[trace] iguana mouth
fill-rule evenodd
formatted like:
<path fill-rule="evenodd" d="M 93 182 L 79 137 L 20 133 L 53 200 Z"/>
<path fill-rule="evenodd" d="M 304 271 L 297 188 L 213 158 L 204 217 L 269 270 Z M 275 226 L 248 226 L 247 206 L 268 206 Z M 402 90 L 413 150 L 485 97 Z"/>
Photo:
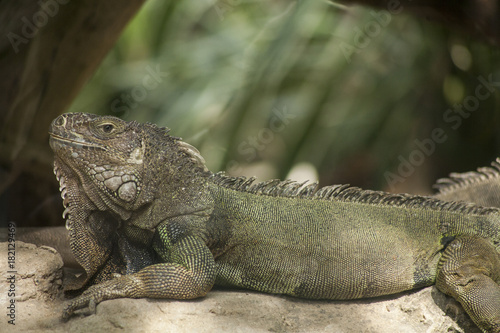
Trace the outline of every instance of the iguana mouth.
<path fill-rule="evenodd" d="M 82 139 L 78 138 L 72 139 L 66 138 L 56 134 L 49 132 L 50 137 L 51 141 L 57 142 L 66 146 L 70 146 L 79 148 L 84 147 L 98 148 L 101 149 L 105 150 L 105 147 L 101 145 L 87 142 Z"/>

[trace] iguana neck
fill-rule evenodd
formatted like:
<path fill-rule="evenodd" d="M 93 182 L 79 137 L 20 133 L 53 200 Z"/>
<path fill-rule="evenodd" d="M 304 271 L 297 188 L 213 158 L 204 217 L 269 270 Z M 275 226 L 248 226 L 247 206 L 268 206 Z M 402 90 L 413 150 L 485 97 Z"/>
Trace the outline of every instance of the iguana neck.
<path fill-rule="evenodd" d="M 154 197 L 149 197 L 146 204 L 142 207 L 135 210 L 127 223 L 143 229 L 152 229 L 166 219 L 186 215 L 200 215 L 209 216 L 213 207 L 213 201 L 209 192 L 209 185 L 212 174 L 206 167 L 203 160 L 196 149 L 183 141 L 177 139 L 170 142 L 169 147 L 165 147 L 161 152 L 157 151 L 150 153 L 157 158 L 149 161 L 145 169 L 146 174 L 143 178 L 151 180 L 146 185 L 145 191 L 149 192 Z"/>

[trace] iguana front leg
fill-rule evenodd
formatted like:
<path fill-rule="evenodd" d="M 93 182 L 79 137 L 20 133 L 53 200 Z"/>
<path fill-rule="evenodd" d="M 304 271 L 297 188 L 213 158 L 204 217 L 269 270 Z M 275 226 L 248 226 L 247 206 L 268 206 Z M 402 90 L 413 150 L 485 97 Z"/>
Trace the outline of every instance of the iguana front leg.
<path fill-rule="evenodd" d="M 202 239 L 195 236 L 184 236 L 172 245 L 168 239 L 160 238 L 171 262 L 162 263 L 149 266 L 133 274 L 123 276 L 92 286 L 67 306 L 63 313 L 63 320 L 68 319 L 76 310 L 88 307 L 93 312 L 97 304 L 105 300 L 125 297 L 130 298 L 156 298 L 189 299 L 204 296 L 213 286 L 216 274 L 214 257 Z"/>
<path fill-rule="evenodd" d="M 436 286 L 443 292 L 452 296 L 460 302 L 473 321 L 485 332 L 496 333 L 500 332 L 500 256 L 493 245 L 486 240 L 478 237 L 460 237 L 449 244 L 442 256 L 437 277 Z"/>

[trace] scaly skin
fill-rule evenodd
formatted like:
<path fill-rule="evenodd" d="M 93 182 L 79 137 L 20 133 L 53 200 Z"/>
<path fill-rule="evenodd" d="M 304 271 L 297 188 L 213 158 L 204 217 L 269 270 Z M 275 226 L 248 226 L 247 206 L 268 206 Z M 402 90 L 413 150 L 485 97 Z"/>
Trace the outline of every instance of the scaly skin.
<path fill-rule="evenodd" d="M 487 332 L 498 332 L 500 328 L 500 291 L 499 282 L 500 210 L 418 196 L 396 195 L 341 186 L 318 188 L 315 184 L 306 186 L 289 181 L 275 181 L 253 184 L 253 179 L 233 178 L 209 172 L 195 149 L 156 126 L 85 114 L 65 114 L 54 120 L 50 130 L 52 147 L 56 155 L 55 170 L 62 187 L 72 250 L 77 260 L 87 272 L 86 284 L 94 284 L 68 305 L 62 317 L 69 318 L 78 308 L 94 308 L 101 301 L 121 297 L 141 297 L 186 299 L 204 296 L 214 284 L 315 299 L 350 299 L 391 294 L 436 283 L 439 289 L 457 299 L 480 328 Z"/>

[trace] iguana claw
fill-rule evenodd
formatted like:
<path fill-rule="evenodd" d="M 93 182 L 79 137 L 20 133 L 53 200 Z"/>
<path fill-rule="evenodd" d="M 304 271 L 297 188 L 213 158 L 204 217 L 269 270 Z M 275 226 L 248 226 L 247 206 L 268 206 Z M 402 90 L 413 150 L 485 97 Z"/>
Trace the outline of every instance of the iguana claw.
<path fill-rule="evenodd" d="M 114 298 L 127 297 L 131 296 L 126 287 L 130 284 L 133 284 L 131 276 L 122 276 L 90 287 L 79 296 L 68 304 L 63 311 L 62 319 L 65 321 L 69 319 L 77 310 L 88 308 L 80 313 L 87 316 L 96 313 L 96 308 L 99 303 L 105 300 Z"/>
<path fill-rule="evenodd" d="M 87 307 L 87 309 L 80 312 L 86 316 L 91 315 L 96 313 L 96 308 L 97 304 L 101 301 L 98 296 L 100 294 L 92 293 L 88 293 L 86 292 L 80 296 L 76 299 L 72 301 L 64 308 L 62 316 L 62 321 L 67 321 L 76 311 Z"/>

